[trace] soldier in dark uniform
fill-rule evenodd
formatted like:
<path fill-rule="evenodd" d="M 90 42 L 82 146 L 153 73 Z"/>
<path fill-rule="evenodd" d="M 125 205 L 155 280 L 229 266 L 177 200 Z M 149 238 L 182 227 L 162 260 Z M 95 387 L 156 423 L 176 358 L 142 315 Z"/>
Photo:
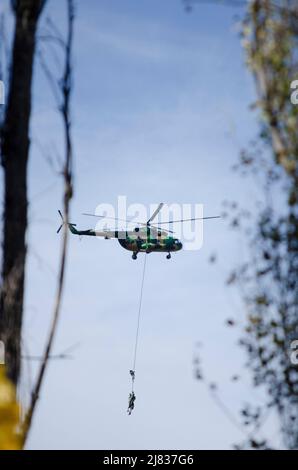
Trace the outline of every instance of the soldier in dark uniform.
<path fill-rule="evenodd" d="M 136 399 L 136 397 L 134 391 L 132 391 L 129 395 L 129 400 L 128 407 L 127 411 L 130 416 L 134 408 L 134 403 Z"/>

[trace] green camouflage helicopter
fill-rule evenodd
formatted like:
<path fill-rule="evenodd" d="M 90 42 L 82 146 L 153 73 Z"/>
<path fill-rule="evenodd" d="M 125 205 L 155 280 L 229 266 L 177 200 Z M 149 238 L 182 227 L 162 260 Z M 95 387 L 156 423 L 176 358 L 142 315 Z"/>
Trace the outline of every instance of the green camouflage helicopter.
<path fill-rule="evenodd" d="M 117 239 L 121 246 L 126 249 L 133 252 L 132 259 L 136 260 L 139 252 L 144 252 L 148 254 L 152 252 L 163 252 L 167 253 L 166 259 L 171 259 L 171 252 L 175 252 L 180 251 L 183 247 L 182 242 L 173 236 L 173 231 L 163 229 L 158 226 L 151 225 L 151 223 L 160 211 L 164 204 L 160 203 L 152 215 L 146 223 L 136 223 L 137 226 L 131 230 L 112 230 L 106 229 L 99 231 L 93 229 L 81 230 L 76 230 L 76 224 L 68 223 L 68 226 L 72 234 L 82 236 L 93 236 L 102 237 L 106 239 Z M 207 217 L 178 220 L 174 220 L 166 222 L 161 222 L 157 225 L 179 222 L 217 218 L 221 216 L 215 216 L 211 217 Z M 112 219 L 118 221 L 129 222 L 123 219 L 114 218 L 85 213 L 84 215 L 101 218 Z M 61 211 L 58 211 L 61 218 L 62 222 L 57 231 L 58 234 L 65 223 Z"/>

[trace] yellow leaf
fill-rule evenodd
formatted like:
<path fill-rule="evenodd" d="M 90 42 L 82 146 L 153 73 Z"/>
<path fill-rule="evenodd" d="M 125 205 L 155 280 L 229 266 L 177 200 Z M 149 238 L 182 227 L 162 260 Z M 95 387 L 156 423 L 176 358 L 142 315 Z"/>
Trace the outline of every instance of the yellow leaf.
<path fill-rule="evenodd" d="M 20 450 L 22 447 L 22 439 L 20 431 L 20 406 L 17 401 L 15 387 L 6 376 L 4 366 L 0 364 L 0 450 Z"/>

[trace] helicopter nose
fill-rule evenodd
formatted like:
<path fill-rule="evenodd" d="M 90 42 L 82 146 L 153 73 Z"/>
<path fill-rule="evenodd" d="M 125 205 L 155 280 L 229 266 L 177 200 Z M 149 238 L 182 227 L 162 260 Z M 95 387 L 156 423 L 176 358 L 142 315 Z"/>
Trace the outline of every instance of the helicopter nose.
<path fill-rule="evenodd" d="M 181 250 L 183 246 L 184 245 L 180 242 L 176 242 L 176 247 L 177 251 Z"/>

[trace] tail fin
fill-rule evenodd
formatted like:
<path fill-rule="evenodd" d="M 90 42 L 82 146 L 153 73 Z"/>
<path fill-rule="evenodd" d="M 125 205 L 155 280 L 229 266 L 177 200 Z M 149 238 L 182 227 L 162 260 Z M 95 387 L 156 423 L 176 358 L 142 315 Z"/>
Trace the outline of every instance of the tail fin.
<path fill-rule="evenodd" d="M 71 233 L 76 234 L 78 235 L 79 233 L 75 228 L 76 224 L 69 223 L 68 226 L 71 232 Z"/>

